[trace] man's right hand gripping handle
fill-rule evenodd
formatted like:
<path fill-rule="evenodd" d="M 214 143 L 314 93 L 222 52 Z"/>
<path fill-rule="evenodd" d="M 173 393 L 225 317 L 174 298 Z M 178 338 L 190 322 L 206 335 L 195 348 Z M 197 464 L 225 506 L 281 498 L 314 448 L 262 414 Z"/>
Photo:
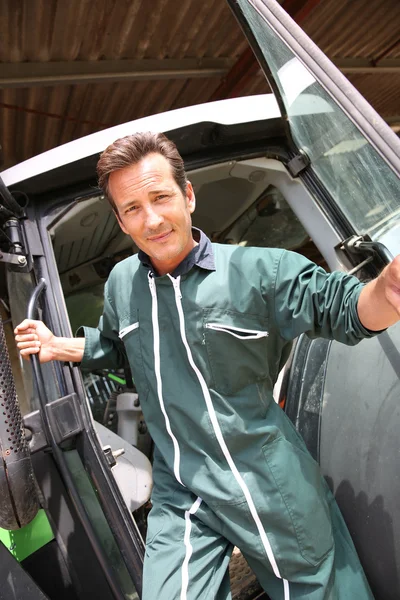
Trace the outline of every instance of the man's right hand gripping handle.
<path fill-rule="evenodd" d="M 17 346 L 20 351 L 21 355 L 24 359 L 29 359 L 30 355 L 37 354 L 41 363 L 47 362 L 53 360 L 76 362 L 81 362 L 83 355 L 85 343 L 85 338 L 64 338 L 55 336 L 41 321 L 25 319 L 22 323 L 17 326 L 14 331 Z"/>

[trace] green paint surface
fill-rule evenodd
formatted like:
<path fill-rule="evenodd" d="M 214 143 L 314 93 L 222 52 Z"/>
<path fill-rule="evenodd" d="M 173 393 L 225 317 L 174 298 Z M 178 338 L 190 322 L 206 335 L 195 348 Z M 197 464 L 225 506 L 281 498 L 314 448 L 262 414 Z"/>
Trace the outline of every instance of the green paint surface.
<path fill-rule="evenodd" d="M 122 385 L 126 385 L 126 380 L 122 378 L 117 376 L 117 375 L 110 373 L 107 374 L 108 378 L 116 382 L 121 384 Z"/>
<path fill-rule="evenodd" d="M 20 562 L 51 541 L 54 537 L 50 524 L 45 512 L 42 508 L 33 520 L 26 526 L 18 530 L 10 531 L 0 528 L 0 540 L 8 549 L 15 558 Z"/>

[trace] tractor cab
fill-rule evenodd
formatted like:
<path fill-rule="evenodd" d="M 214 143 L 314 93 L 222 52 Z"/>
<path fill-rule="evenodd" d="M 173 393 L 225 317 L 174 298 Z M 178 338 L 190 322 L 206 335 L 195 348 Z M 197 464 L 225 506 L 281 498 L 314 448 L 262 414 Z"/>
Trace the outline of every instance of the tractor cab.
<path fill-rule="evenodd" d="M 39 363 L 37 357 L 22 362 L 14 344 L 13 330 L 25 317 L 43 320 L 56 335 L 70 338 L 81 324 L 96 327 L 102 313 L 104 285 L 114 265 L 139 250 L 121 230 L 109 203 L 96 184 L 96 164 L 100 153 L 116 139 L 137 131 L 163 131 L 177 144 L 196 194 L 197 208 L 192 222 L 215 242 L 247 246 L 280 247 L 299 252 L 329 270 L 341 269 L 368 282 L 400 251 L 400 140 L 274 0 L 231 0 L 232 8 L 250 42 L 274 94 L 228 100 L 185 108 L 126 123 L 74 141 L 12 167 L 1 174 L 0 195 L 0 540 L 0 568 L 3 598 L 75 600 L 95 597 L 101 600 L 140 599 L 147 516 L 152 485 L 153 444 L 141 411 L 141 400 L 129 371 L 104 370 L 87 373 L 74 363 Z M 400 593 L 400 487 L 398 467 L 400 416 L 400 329 L 399 324 L 353 348 L 301 335 L 276 385 L 276 399 L 294 423 L 318 463 L 341 508 L 376 600 L 396 600 Z M 250 571 L 236 552 L 231 563 L 231 585 L 234 600 L 265 597 Z"/>

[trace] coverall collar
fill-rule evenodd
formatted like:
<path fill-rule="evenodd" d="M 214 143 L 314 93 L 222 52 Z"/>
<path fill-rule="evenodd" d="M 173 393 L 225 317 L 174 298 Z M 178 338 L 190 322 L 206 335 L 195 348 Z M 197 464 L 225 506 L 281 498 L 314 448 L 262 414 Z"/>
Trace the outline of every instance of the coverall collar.
<path fill-rule="evenodd" d="M 193 237 L 198 244 L 196 245 L 170 275 L 175 278 L 179 276 L 185 275 L 195 266 L 211 271 L 215 271 L 215 261 L 211 242 L 207 236 L 199 229 L 192 227 L 192 231 Z M 148 255 L 141 250 L 138 251 L 138 257 L 142 264 L 149 269 L 154 270 L 154 268 Z M 158 275 L 154 273 L 156 277 Z"/>

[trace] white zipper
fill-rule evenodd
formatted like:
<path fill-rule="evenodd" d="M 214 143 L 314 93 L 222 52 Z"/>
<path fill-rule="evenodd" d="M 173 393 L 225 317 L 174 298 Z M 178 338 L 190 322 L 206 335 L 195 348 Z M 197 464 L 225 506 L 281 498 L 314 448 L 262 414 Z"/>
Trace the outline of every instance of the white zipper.
<path fill-rule="evenodd" d="M 166 411 L 163 399 L 162 384 L 160 362 L 160 339 L 158 319 L 158 304 L 155 281 L 150 272 L 148 277 L 150 290 L 152 298 L 152 314 L 153 336 L 155 371 L 157 386 L 157 391 L 159 402 L 165 421 L 167 431 L 172 441 L 174 449 L 174 473 L 177 480 L 181 485 L 185 487 L 181 480 L 180 473 L 180 450 L 178 442 L 172 431 L 168 415 Z"/>
<path fill-rule="evenodd" d="M 119 334 L 118 334 L 120 339 L 122 339 L 130 332 L 138 328 L 139 328 L 139 322 L 136 322 L 120 330 Z"/>
<path fill-rule="evenodd" d="M 266 331 L 261 331 L 245 329 L 228 325 L 224 325 L 213 323 L 206 323 L 205 328 L 209 329 L 222 332 L 227 333 L 239 339 L 244 340 L 248 340 L 259 339 L 264 337 L 268 337 L 269 333 Z"/>
<path fill-rule="evenodd" d="M 182 295 L 180 289 L 180 276 L 179 276 L 176 278 L 174 278 L 168 274 L 168 275 L 171 280 L 173 284 L 176 299 L 179 301 L 182 299 Z"/>
<path fill-rule="evenodd" d="M 169 276 L 174 285 L 176 304 L 179 317 L 180 329 L 181 338 L 187 353 L 189 363 L 196 375 L 200 384 L 214 433 L 224 456 L 230 468 L 233 475 L 241 489 L 246 499 L 249 509 L 254 521 L 275 576 L 282 579 L 270 542 L 262 524 L 249 489 L 243 478 L 237 468 L 224 439 L 212 401 L 210 393 L 204 378 L 194 361 L 190 347 L 187 341 L 185 329 L 185 320 L 181 300 L 182 296 L 180 290 L 180 277 L 175 279 Z M 285 600 L 289 600 L 287 593 L 288 587 L 283 579 L 285 594 Z"/>

